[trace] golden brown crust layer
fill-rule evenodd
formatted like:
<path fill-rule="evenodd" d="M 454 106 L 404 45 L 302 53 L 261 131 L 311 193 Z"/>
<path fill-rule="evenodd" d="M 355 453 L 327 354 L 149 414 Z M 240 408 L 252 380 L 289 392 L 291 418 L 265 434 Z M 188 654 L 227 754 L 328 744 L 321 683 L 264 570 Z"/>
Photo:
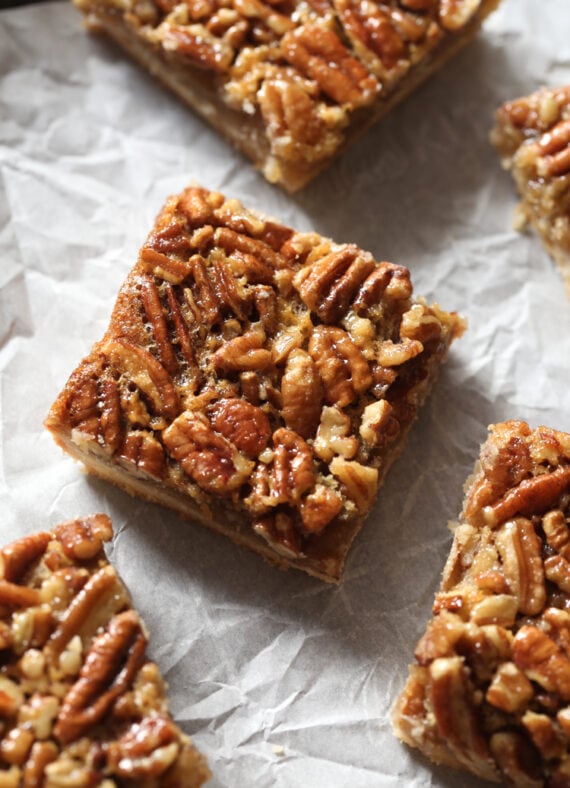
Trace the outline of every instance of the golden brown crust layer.
<path fill-rule="evenodd" d="M 468 770 L 488 780 L 526 786 L 568 786 L 570 774 L 570 435 L 544 427 L 532 430 L 522 421 L 512 421 L 492 426 L 473 477 L 469 481 L 460 522 L 455 525 L 454 542 L 434 605 L 432 618 L 415 651 L 416 663 L 392 713 L 396 735 L 437 762 Z"/>
<path fill-rule="evenodd" d="M 492 140 L 501 155 L 503 166 L 511 171 L 521 197 L 520 218 L 522 224 L 530 223 L 538 232 L 546 248 L 560 268 L 567 292 L 570 298 L 570 85 L 559 88 L 545 88 L 530 95 L 504 104 L 497 112 L 497 122 L 492 134 Z"/>
<path fill-rule="evenodd" d="M 485 17 L 499 4 L 500 0 L 387 0 L 381 4 L 348 0 L 253 0 L 188 0 L 182 3 L 160 0 L 75 0 L 92 29 L 104 31 L 246 154 L 271 182 L 278 182 L 292 192 L 306 184 L 361 132 L 397 104 L 475 35 Z"/>
<path fill-rule="evenodd" d="M 204 760 L 169 715 L 163 682 L 156 665 L 146 658 L 147 633 L 113 567 L 106 561 L 101 545 L 112 537 L 111 522 L 100 514 L 58 525 L 53 531 L 29 535 L 0 550 L 0 647 L 2 654 L 0 678 L 2 786 L 40 786 L 56 788 L 67 785 L 112 787 L 137 785 L 146 788 L 199 788 L 211 776 Z"/>
<path fill-rule="evenodd" d="M 453 338 L 464 330 L 461 319 L 413 297 L 408 269 L 387 262 L 377 263 L 370 254 L 351 244 L 340 245 L 312 233 L 302 234 L 245 210 L 238 202 L 193 186 L 168 201 L 121 290 L 106 335 L 78 367 L 50 412 L 46 424 L 62 447 L 85 462 L 89 469 L 133 493 L 157 501 L 220 531 L 282 565 L 299 567 L 327 580 L 338 581 L 348 548 L 372 505 L 381 482 L 399 451 Z"/>

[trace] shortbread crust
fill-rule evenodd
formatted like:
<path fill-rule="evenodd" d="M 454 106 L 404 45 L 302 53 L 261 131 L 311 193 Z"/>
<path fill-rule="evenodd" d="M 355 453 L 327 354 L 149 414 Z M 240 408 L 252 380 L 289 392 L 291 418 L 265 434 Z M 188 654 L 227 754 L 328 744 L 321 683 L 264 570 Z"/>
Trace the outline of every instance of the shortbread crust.
<path fill-rule="evenodd" d="M 497 112 L 496 125 L 492 133 L 492 140 L 500 153 L 503 166 L 511 171 L 521 197 L 517 221 L 522 225 L 531 224 L 539 234 L 546 248 L 560 269 L 568 296 L 570 297 L 570 85 L 558 88 L 544 88 L 528 96 L 505 103 Z"/>
<path fill-rule="evenodd" d="M 484 18 L 498 6 L 500 0 L 389 0 L 381 4 L 348 0 L 184 0 L 75 0 L 90 28 L 108 34 L 138 62 L 173 91 L 254 162 L 267 179 L 293 191 L 305 185 L 359 134 L 390 110 L 475 36 Z"/>
<path fill-rule="evenodd" d="M 533 430 L 522 420 L 493 425 L 473 476 L 468 481 L 463 511 L 459 522 L 454 525 L 454 541 L 433 606 L 433 616 L 415 650 L 416 661 L 392 714 L 396 735 L 436 762 L 469 771 L 487 780 L 521 786 L 568 786 L 570 777 L 570 435 L 543 426 Z"/>
<path fill-rule="evenodd" d="M 159 502 L 242 543 L 283 567 L 295 566 L 327 581 L 338 581 L 351 543 L 373 503 L 378 489 L 398 453 L 454 337 L 465 327 L 458 316 L 414 298 L 408 269 L 376 260 L 353 244 L 337 244 L 314 233 L 300 233 L 244 209 L 238 202 L 194 186 L 168 200 L 119 295 L 107 333 L 75 371 L 45 421 L 57 442 L 92 472 L 145 499 Z"/>
<path fill-rule="evenodd" d="M 164 683 L 157 666 L 146 657 L 147 633 L 120 578 L 106 559 L 101 545 L 113 536 L 109 517 L 99 514 L 61 524 L 49 531 L 30 534 L 0 550 L 0 697 L 2 724 L 0 731 L 0 784 L 5 788 L 40 786 L 47 788 L 98 786 L 102 788 L 199 788 L 211 776 L 205 760 L 169 715 Z"/>

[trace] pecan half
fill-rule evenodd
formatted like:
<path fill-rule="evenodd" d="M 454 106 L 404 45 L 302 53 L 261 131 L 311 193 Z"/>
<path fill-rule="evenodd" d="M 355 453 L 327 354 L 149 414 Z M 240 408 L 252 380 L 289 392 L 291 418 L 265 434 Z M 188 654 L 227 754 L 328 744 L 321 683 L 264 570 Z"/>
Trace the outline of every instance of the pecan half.
<path fill-rule="evenodd" d="M 212 365 L 216 371 L 227 372 L 258 370 L 267 369 L 273 365 L 272 352 L 264 347 L 265 340 L 264 335 L 257 331 L 252 330 L 223 344 L 212 356 Z"/>
<path fill-rule="evenodd" d="M 28 535 L 3 548 L 0 552 L 2 572 L 2 578 L 10 582 L 18 582 L 27 569 L 40 557 L 45 550 L 50 538 L 49 532 Z"/>
<path fill-rule="evenodd" d="M 94 573 L 73 599 L 65 611 L 45 647 L 46 658 L 56 660 L 72 638 L 78 634 L 85 642 L 92 636 L 101 625 L 106 623 L 110 617 L 120 610 L 127 604 L 128 598 L 126 590 L 118 578 L 114 569 L 110 566 L 106 566 Z"/>
<path fill-rule="evenodd" d="M 396 301 L 408 299 L 412 293 L 412 288 L 409 271 L 405 267 L 386 262 L 382 262 L 376 266 L 375 270 L 364 281 L 355 297 L 353 307 L 358 312 L 368 309 L 379 303 L 383 296 Z"/>
<path fill-rule="evenodd" d="M 408 53 L 406 44 L 393 22 L 387 8 L 381 8 L 370 0 L 335 0 L 335 6 L 338 11 L 345 30 L 354 46 L 357 53 L 375 73 L 379 74 L 384 71 L 388 71 L 401 64 L 406 64 L 405 60 Z M 372 53 L 379 62 L 380 68 L 374 68 L 374 62 L 367 53 Z"/>
<path fill-rule="evenodd" d="M 372 377 L 368 363 L 362 352 L 343 329 L 330 326 L 317 326 L 311 337 L 308 349 L 316 365 L 323 382 L 325 390 L 325 400 L 330 405 L 336 405 L 341 408 L 347 406 L 356 399 L 357 395 L 363 392 L 371 385 Z"/>
<path fill-rule="evenodd" d="M 99 402 L 101 407 L 99 419 L 100 435 L 104 445 L 110 449 L 113 453 L 118 449 L 121 444 L 123 435 L 122 418 L 122 411 L 119 387 L 117 381 L 113 379 L 105 379 L 100 382 L 100 398 Z"/>
<path fill-rule="evenodd" d="M 546 177 L 555 177 L 567 174 L 570 170 L 570 119 L 559 122 L 553 129 L 548 132 L 538 141 L 537 146 L 540 156 L 537 167 L 539 175 Z"/>
<path fill-rule="evenodd" d="M 518 599 L 518 607 L 521 612 L 530 615 L 537 615 L 542 611 L 546 597 L 546 593 L 541 552 L 542 546 L 531 521 L 520 517 L 515 520 L 505 523 L 496 534 L 496 542 L 502 559 L 503 569 L 511 591 Z"/>
<path fill-rule="evenodd" d="M 272 478 L 271 495 L 274 500 L 280 503 L 297 503 L 305 492 L 313 487 L 315 482 L 315 474 L 311 449 L 301 436 L 289 429 L 281 428 L 273 434 L 274 455 L 272 469 Z"/>
<path fill-rule="evenodd" d="M 105 632 L 94 639 L 81 669 L 79 678 L 66 694 L 54 728 L 54 737 L 64 745 L 79 738 L 89 728 L 101 720 L 111 707 L 113 703 L 131 684 L 145 657 L 146 639 L 141 629 L 139 618 L 134 611 L 129 610 L 114 617 Z"/>
<path fill-rule="evenodd" d="M 160 715 L 156 715 L 134 723 L 130 727 L 117 741 L 110 742 L 107 749 L 107 761 L 110 772 L 131 780 L 139 780 L 155 778 L 164 773 L 178 755 L 180 749 L 177 731 L 171 720 Z"/>
<path fill-rule="evenodd" d="M 210 420 L 214 429 L 226 438 L 240 451 L 249 457 L 257 457 L 266 446 L 271 435 L 271 428 L 268 418 L 260 408 L 240 399 L 223 399 L 214 404 L 211 410 Z"/>
<path fill-rule="evenodd" d="M 566 518 L 562 510 L 557 509 L 549 512 L 542 518 L 542 526 L 545 533 L 548 544 L 567 561 L 570 561 L 570 530 L 566 522 Z"/>
<path fill-rule="evenodd" d="M 254 464 L 242 456 L 231 442 L 214 430 L 206 418 L 186 410 L 163 432 L 163 441 L 170 455 L 181 464 L 183 469 L 200 487 L 215 494 L 224 495 L 238 488 L 249 476 Z"/>
<path fill-rule="evenodd" d="M 123 339 L 108 342 L 103 346 L 102 351 L 108 358 L 112 365 L 126 375 L 129 380 L 139 387 L 149 399 L 157 413 L 168 418 L 175 418 L 179 411 L 179 402 L 177 393 L 172 381 L 166 369 L 150 352 Z"/>
<path fill-rule="evenodd" d="M 170 341 L 168 327 L 156 283 L 152 277 L 147 276 L 140 279 L 141 300 L 146 317 L 151 327 L 159 360 L 170 375 L 174 375 L 178 370 L 178 363 Z"/>
<path fill-rule="evenodd" d="M 300 349 L 295 349 L 289 354 L 281 383 L 282 403 L 282 413 L 286 426 L 306 439 L 313 437 L 319 424 L 322 406 L 323 394 L 323 388 L 316 364 L 309 354 Z"/>
<path fill-rule="evenodd" d="M 54 533 L 61 544 L 66 555 L 72 560 L 82 561 L 92 559 L 100 552 L 103 543 L 110 540 L 112 536 L 112 527 L 109 517 L 103 514 L 98 514 L 85 518 L 58 525 Z"/>
<path fill-rule="evenodd" d="M 502 522 L 518 514 L 529 516 L 551 508 L 556 504 L 562 494 L 570 485 L 570 466 L 560 466 L 555 471 L 523 480 L 517 487 L 507 492 L 500 501 L 490 506 L 485 507 L 484 514 L 486 521 L 491 525 Z"/>
<path fill-rule="evenodd" d="M 150 432 L 142 430 L 132 430 L 127 435 L 119 453 L 121 458 L 133 464 L 141 471 L 157 479 L 162 479 L 164 472 L 164 468 L 165 460 L 163 447 L 156 437 Z"/>
<path fill-rule="evenodd" d="M 227 227 L 221 227 L 216 229 L 214 236 L 214 241 L 215 245 L 223 249 L 229 254 L 233 253 L 237 251 L 248 254 L 269 265 L 276 270 L 280 270 L 286 266 L 286 260 L 280 253 L 273 249 L 271 245 L 260 238 L 250 237 Z M 260 233 L 263 234 L 264 226 L 260 227 Z"/>
<path fill-rule="evenodd" d="M 513 642 L 513 661 L 517 667 L 521 669 L 530 680 L 536 682 L 549 692 L 556 692 L 565 701 L 570 700 L 570 661 L 551 637 L 536 626 L 524 625 L 517 633 Z"/>
<path fill-rule="evenodd" d="M 198 24 L 184 26 L 165 23 L 159 29 L 159 37 L 166 51 L 174 51 L 185 58 L 189 59 L 193 64 L 208 71 L 223 73 L 227 71 L 234 57 L 234 49 L 227 41 L 212 34 L 204 25 Z"/>
<path fill-rule="evenodd" d="M 333 31 L 318 25 L 308 25 L 289 32 L 282 38 L 281 47 L 284 58 L 302 73 L 317 82 L 322 92 L 338 103 L 356 107 L 371 103 L 379 89 L 378 81 L 359 61 L 355 59 Z"/>
<path fill-rule="evenodd" d="M 325 323 L 336 323 L 346 314 L 356 293 L 375 267 L 374 259 L 369 255 L 364 254 L 355 246 L 348 245 L 303 268 L 295 275 L 294 283 L 306 305 Z"/>
<path fill-rule="evenodd" d="M 461 764 L 480 777 L 496 781 L 497 777 L 497 770 L 488 748 L 487 742 L 480 729 L 477 713 L 472 701 L 473 691 L 467 676 L 463 658 L 459 657 L 437 658 L 429 667 L 430 679 L 429 695 L 439 735 L 446 741 L 447 746 Z"/>

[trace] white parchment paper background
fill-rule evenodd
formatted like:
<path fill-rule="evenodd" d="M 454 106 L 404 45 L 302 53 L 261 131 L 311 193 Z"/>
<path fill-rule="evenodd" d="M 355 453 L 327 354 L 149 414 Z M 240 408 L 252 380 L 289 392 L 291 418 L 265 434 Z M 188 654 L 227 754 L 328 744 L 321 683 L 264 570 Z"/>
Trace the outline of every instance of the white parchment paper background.
<path fill-rule="evenodd" d="M 569 0 L 505 0 L 479 38 L 304 192 L 291 198 L 269 185 L 225 142 L 108 43 L 84 34 L 79 13 L 64 1 L 0 12 L 0 537 L 3 542 L 81 514 L 104 510 L 112 516 L 117 534 L 109 555 L 125 580 L 152 634 L 151 652 L 169 681 L 172 713 L 210 760 L 215 788 L 361 788 L 381 786 L 476 786 L 479 782 L 430 765 L 394 741 L 387 714 L 403 684 L 415 642 L 422 632 L 451 540 L 446 525 L 460 510 L 463 486 L 490 422 L 516 417 L 570 431 L 570 307 L 557 272 L 537 240 L 510 229 L 515 197 L 510 177 L 501 171 L 487 138 L 497 104 L 543 85 L 570 82 Z M 103 332 L 118 289 L 164 199 L 194 179 L 304 230 L 313 228 L 340 241 L 355 241 L 381 258 L 409 266 L 417 292 L 468 318 L 470 330 L 455 346 L 440 379 L 351 554 L 342 588 L 331 588 L 298 573 L 281 573 L 217 536 L 89 478 L 55 446 L 41 425 L 48 409 L 76 363 Z"/>

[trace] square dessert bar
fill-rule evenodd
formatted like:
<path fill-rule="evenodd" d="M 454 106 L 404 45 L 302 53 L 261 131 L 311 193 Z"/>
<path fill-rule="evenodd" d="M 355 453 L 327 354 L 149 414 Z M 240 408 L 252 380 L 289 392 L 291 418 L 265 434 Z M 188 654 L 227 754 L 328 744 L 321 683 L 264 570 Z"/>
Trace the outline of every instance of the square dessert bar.
<path fill-rule="evenodd" d="M 112 537 L 112 526 L 107 516 L 99 514 L 58 525 L 55 529 L 26 536 L 0 550 L 0 703 L 2 722 L 0 730 L 1 784 L 4 788 L 81 786 L 167 788 L 199 788 L 211 776 L 205 761 L 169 715 L 164 683 L 157 666 L 146 658 L 147 632 L 114 568 L 106 561 L 102 545 Z"/>
<path fill-rule="evenodd" d="M 469 479 L 461 519 L 454 527 L 454 541 L 433 606 L 433 616 L 417 646 L 409 678 L 392 714 L 396 734 L 436 762 L 467 770 L 487 780 L 528 787 L 570 786 L 570 435 L 544 427 L 533 430 L 523 421 L 511 421 L 492 426 L 473 476 Z"/>
<path fill-rule="evenodd" d="M 570 298 L 570 85 L 559 88 L 545 88 L 526 97 L 505 103 L 497 112 L 497 122 L 492 134 L 492 139 L 500 154 L 503 166 L 511 171 L 522 199 L 519 212 L 521 226 L 529 223 L 537 230 L 546 248 L 560 268 L 568 295 Z"/>
<path fill-rule="evenodd" d="M 368 0 L 142 0 L 75 0 L 90 28 L 108 34 L 133 57 L 171 89 L 252 160 L 268 179 L 294 191 L 307 183 L 363 130 L 392 108 L 473 37 L 486 17 L 501 0 L 389 0 L 379 3 Z"/>
<path fill-rule="evenodd" d="M 58 444 L 85 464 L 88 470 L 147 500 L 158 502 L 231 537 L 282 566 L 295 566 L 327 581 L 339 581 L 346 554 L 408 432 L 454 337 L 463 331 L 462 319 L 413 297 L 408 269 L 376 260 L 353 244 L 337 244 L 314 233 L 300 233 L 244 209 L 238 202 L 194 186 L 168 200 L 120 292 L 107 333 L 75 370 L 45 422 Z"/>

